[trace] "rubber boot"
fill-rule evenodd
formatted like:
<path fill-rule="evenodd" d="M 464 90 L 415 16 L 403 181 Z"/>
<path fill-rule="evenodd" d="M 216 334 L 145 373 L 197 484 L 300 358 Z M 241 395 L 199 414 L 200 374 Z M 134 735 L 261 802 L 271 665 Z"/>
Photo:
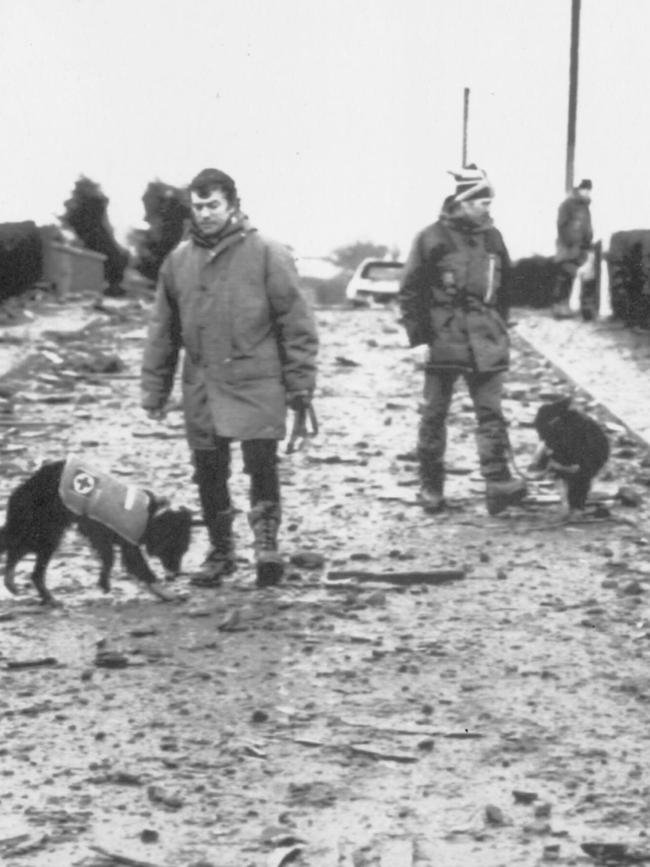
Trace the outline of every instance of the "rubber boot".
<path fill-rule="evenodd" d="M 443 491 L 444 489 L 444 466 L 440 463 L 430 463 L 423 454 L 419 456 L 420 464 L 419 472 L 421 484 L 419 495 L 420 503 L 425 511 L 429 513 L 435 513 L 444 509 L 445 503 Z"/>
<path fill-rule="evenodd" d="M 217 587 L 221 585 L 224 576 L 231 574 L 235 570 L 234 547 L 232 534 L 233 514 L 231 510 L 217 512 L 208 526 L 208 531 L 211 544 L 205 559 L 199 569 L 189 579 L 191 584 L 202 587 Z"/>
<path fill-rule="evenodd" d="M 488 513 L 492 516 L 497 515 L 511 505 L 519 504 L 524 498 L 527 492 L 526 482 L 522 479 L 505 478 L 501 480 L 486 480 L 486 503 Z"/>
<path fill-rule="evenodd" d="M 280 506 L 277 502 L 267 501 L 261 501 L 254 505 L 248 515 L 249 523 L 254 533 L 254 546 L 256 562 L 256 571 L 257 585 L 261 587 L 276 585 L 280 582 L 284 571 L 284 563 L 278 551 L 277 539 L 281 516 Z"/>

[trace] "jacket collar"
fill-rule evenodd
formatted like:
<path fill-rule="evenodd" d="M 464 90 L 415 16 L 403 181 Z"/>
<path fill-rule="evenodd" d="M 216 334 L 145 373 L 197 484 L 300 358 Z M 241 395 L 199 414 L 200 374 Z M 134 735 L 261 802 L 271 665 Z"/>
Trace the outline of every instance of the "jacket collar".
<path fill-rule="evenodd" d="M 213 259 L 227 249 L 243 240 L 247 234 L 256 231 L 250 224 L 246 216 L 237 212 L 218 235 L 211 239 L 205 238 L 195 226 L 191 225 L 189 232 L 192 243 L 195 248 L 205 250 L 209 259 Z"/>

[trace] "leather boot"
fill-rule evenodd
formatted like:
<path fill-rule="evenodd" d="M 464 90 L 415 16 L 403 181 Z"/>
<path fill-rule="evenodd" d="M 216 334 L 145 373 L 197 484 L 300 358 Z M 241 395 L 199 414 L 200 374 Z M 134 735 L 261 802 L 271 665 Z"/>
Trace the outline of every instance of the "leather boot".
<path fill-rule="evenodd" d="M 248 515 L 248 519 L 254 535 L 254 546 L 256 561 L 257 586 L 270 586 L 278 584 L 283 576 L 284 568 L 284 562 L 278 551 L 277 538 L 281 517 L 280 503 L 269 501 L 261 501 L 254 505 Z"/>
<path fill-rule="evenodd" d="M 488 513 L 492 516 L 497 515 L 511 505 L 519 504 L 524 498 L 527 492 L 527 488 L 525 480 L 509 478 L 501 480 L 486 480 L 486 502 Z"/>
<path fill-rule="evenodd" d="M 205 559 L 201 566 L 189 579 L 191 584 L 202 587 L 217 587 L 221 585 L 223 577 L 232 573 L 236 567 L 234 556 L 234 547 L 232 534 L 233 514 L 231 510 L 217 512 L 208 527 L 208 531 L 211 544 Z"/>
<path fill-rule="evenodd" d="M 420 455 L 420 467 L 419 472 L 421 484 L 419 495 L 420 502 L 424 510 L 429 513 L 435 513 L 444 509 L 445 505 L 444 494 L 443 496 L 445 474 L 443 465 L 437 462 L 433 463 L 428 462 L 424 456 Z"/>

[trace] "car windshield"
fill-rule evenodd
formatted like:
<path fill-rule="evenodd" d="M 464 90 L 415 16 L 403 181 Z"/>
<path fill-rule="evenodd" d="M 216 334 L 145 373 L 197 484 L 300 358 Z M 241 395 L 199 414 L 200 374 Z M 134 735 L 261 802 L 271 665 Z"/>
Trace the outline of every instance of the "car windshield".
<path fill-rule="evenodd" d="M 400 279 L 403 266 L 399 263 L 391 262 L 382 263 L 382 262 L 369 263 L 362 271 L 360 277 L 374 281 L 381 281 L 385 280 L 392 281 L 396 281 Z"/>

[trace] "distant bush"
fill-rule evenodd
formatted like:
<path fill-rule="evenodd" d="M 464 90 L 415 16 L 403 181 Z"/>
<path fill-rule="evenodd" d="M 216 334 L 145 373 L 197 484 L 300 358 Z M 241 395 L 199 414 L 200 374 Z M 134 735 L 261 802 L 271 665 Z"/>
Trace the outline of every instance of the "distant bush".
<path fill-rule="evenodd" d="M 86 248 L 104 254 L 106 258 L 104 268 L 108 288 L 104 291 L 108 295 L 123 295 L 122 282 L 125 269 L 128 263 L 128 252 L 117 243 L 107 215 L 108 198 L 102 191 L 100 185 L 82 175 L 75 184 L 71 196 L 64 204 L 65 212 L 60 218 L 63 226 L 72 229 Z"/>
<path fill-rule="evenodd" d="M 165 257 L 182 239 L 187 221 L 191 215 L 184 191 L 158 180 L 149 183 L 142 198 L 145 212 L 144 218 L 149 225 L 147 230 L 134 232 L 131 237 L 136 251 L 136 268 L 144 277 L 155 281 L 160 267 Z"/>
<path fill-rule="evenodd" d="M 368 241 L 357 241 L 351 244 L 337 248 L 330 255 L 331 261 L 343 268 L 353 271 L 360 265 L 363 260 L 367 258 L 382 259 L 386 258 L 399 259 L 398 250 L 391 250 L 388 246 Z"/>
<path fill-rule="evenodd" d="M 509 287 L 510 302 L 513 306 L 539 308 L 550 306 L 552 302 L 552 292 L 557 268 L 552 257 L 544 257 L 536 254 L 535 256 L 520 259 L 514 263 Z"/>
<path fill-rule="evenodd" d="M 0 301 L 28 290 L 41 278 L 43 263 L 43 243 L 41 234 L 35 223 L 31 221 L 0 224 Z"/>

